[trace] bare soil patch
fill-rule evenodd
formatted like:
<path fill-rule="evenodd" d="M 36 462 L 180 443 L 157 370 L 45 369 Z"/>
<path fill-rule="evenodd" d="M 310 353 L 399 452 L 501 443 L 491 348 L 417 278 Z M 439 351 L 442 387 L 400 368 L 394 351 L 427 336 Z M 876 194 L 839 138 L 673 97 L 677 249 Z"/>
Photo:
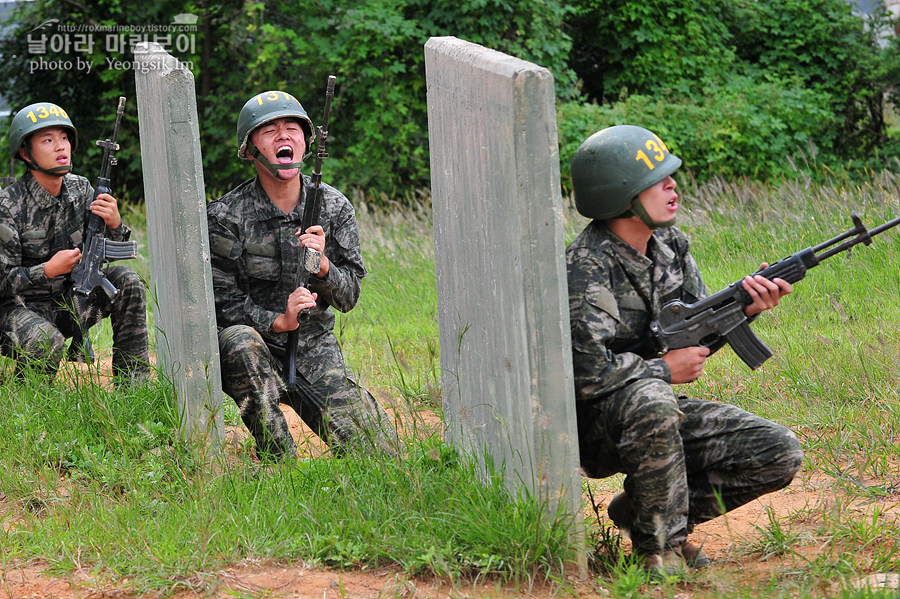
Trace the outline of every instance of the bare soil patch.
<path fill-rule="evenodd" d="M 459 582 L 430 578 L 410 578 L 397 568 L 387 567 L 369 570 L 332 570 L 299 563 L 247 560 L 215 572 L 198 572 L 193 580 L 180 582 L 171 596 L 175 599 L 254 597 L 306 599 L 370 599 L 493 598 L 497 599 L 574 597 L 597 599 L 609 597 L 602 578 L 595 575 L 582 579 L 570 577 L 563 581 L 537 581 L 531 584 L 509 584 L 488 580 Z M 811 559 L 828 548 L 825 541 L 794 544 L 791 555 L 764 556 L 746 551 L 768 526 L 770 510 L 780 519 L 814 530 L 817 524 L 815 514 L 834 505 L 836 491 L 823 481 L 798 479 L 784 490 L 763 497 L 718 519 L 699 526 L 692 536 L 716 562 L 697 574 L 691 583 L 682 585 L 680 598 L 715 596 L 716 579 L 721 578 L 751 589 L 773 574 L 805 558 Z M 0 575 L 0 599 L 129 599 L 164 596 L 167 592 L 133 595 L 119 585 L 110 585 L 87 569 L 78 569 L 68 577 L 50 576 L 39 563 L 5 570 Z M 845 509 L 867 511 L 878 508 L 895 518 L 900 517 L 900 494 L 874 503 L 848 502 Z M 896 574 L 873 573 L 859 582 L 896 589 L 900 583 Z M 605 507 L 614 493 L 593 495 Z M 184 590 L 185 583 L 199 590 Z"/>

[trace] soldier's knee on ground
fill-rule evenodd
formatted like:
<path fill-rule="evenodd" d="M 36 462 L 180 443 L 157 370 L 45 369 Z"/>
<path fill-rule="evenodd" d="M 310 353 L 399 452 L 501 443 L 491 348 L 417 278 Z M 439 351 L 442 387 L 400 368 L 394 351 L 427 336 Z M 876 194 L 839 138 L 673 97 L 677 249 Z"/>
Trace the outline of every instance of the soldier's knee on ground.
<path fill-rule="evenodd" d="M 775 456 L 767 471 L 771 474 L 773 490 L 777 490 L 786 487 L 792 480 L 802 466 L 804 454 L 800 443 L 793 431 L 779 424 L 774 424 L 776 433 L 773 437 L 772 443 L 768 449 Z"/>
<path fill-rule="evenodd" d="M 36 333 L 23 340 L 22 344 L 15 348 L 14 352 L 17 362 L 17 375 L 22 373 L 23 369 L 32 370 L 39 374 L 50 376 L 54 375 L 58 369 L 63 357 L 66 338 L 56 327 L 48 326 L 39 328 Z"/>
<path fill-rule="evenodd" d="M 248 351 L 255 352 L 259 352 L 265 347 L 265 343 L 259 333 L 252 327 L 245 325 L 234 325 L 224 329 L 219 333 L 218 337 L 220 353 L 224 359 L 237 353 Z"/>

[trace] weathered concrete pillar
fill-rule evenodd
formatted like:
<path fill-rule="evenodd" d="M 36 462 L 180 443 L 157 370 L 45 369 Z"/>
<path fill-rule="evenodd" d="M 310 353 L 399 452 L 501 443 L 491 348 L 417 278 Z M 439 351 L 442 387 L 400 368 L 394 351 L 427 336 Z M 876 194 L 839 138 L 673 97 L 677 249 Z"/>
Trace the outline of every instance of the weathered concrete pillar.
<path fill-rule="evenodd" d="M 151 267 L 151 291 L 155 315 L 157 361 L 162 373 L 173 381 L 182 420 L 182 436 L 216 445 L 224 436 L 221 383 L 206 214 L 206 205 L 193 74 L 158 44 L 143 42 L 135 46 L 135 71 L 141 150 Z"/>
<path fill-rule="evenodd" d="M 447 441 L 505 468 L 506 481 L 513 490 L 523 486 L 546 501 L 552 514 L 559 510 L 573 517 L 573 534 L 581 536 L 581 493 L 568 308 L 563 221 L 553 78 L 546 68 L 455 38 L 430 38 L 425 48 L 443 407 Z"/>

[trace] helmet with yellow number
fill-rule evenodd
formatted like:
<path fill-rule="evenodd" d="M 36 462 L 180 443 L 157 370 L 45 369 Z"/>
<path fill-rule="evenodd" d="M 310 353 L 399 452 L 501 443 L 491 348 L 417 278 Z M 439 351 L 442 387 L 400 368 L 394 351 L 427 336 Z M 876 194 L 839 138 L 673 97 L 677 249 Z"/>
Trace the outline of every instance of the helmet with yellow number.
<path fill-rule="evenodd" d="M 284 91 L 274 90 L 260 93 L 254 96 L 247 101 L 240 112 L 237 124 L 237 135 L 238 157 L 242 158 L 251 159 L 252 151 L 249 139 L 253 131 L 265 124 L 278 119 L 287 118 L 294 118 L 298 120 L 304 130 L 307 149 L 311 145 L 315 137 L 313 124 L 306 111 L 295 97 Z"/>
<path fill-rule="evenodd" d="M 681 159 L 671 154 L 664 142 L 654 133 L 642 127 L 630 125 L 616 125 L 594 133 L 583 142 L 574 155 L 571 167 L 571 175 L 576 207 L 579 213 L 590 219 L 603 219 L 629 215 L 634 199 L 642 192 L 675 173 L 682 164 Z"/>
<path fill-rule="evenodd" d="M 56 104 L 49 102 L 37 102 L 20 109 L 13 118 L 9 132 L 10 154 L 21 159 L 19 152 L 28 137 L 37 131 L 49 127 L 60 127 L 70 131 L 72 151 L 77 147 L 77 131 L 66 111 Z"/>

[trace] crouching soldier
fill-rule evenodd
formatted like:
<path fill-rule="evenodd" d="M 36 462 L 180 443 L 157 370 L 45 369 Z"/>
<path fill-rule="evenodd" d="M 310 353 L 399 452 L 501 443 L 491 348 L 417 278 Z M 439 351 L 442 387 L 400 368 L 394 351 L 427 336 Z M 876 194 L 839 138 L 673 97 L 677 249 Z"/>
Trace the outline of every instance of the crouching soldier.
<path fill-rule="evenodd" d="M 77 131 L 65 110 L 51 102 L 39 102 L 22 108 L 14 117 L 10 129 L 10 153 L 25 163 L 27 172 L 0 193 L 0 343 L 3 353 L 17 359 L 16 372 L 21 375 L 23 365 L 48 376 L 55 375 L 63 356 L 66 338 L 78 336 L 105 317 L 110 317 L 113 334 L 112 370 L 118 380 L 133 381 L 146 378 L 150 371 L 145 288 L 137 273 L 125 266 L 110 266 L 103 272 L 118 292 L 112 301 L 100 289 L 75 302 L 70 274 L 80 259 L 89 213 L 97 214 L 106 223 L 102 235 L 116 241 L 126 241 L 131 231 L 122 221 L 116 198 L 106 192 L 94 199 L 94 189 L 87 179 L 72 173 L 72 156 L 77 146 Z"/>
<path fill-rule="evenodd" d="M 368 391 L 358 385 L 345 363 L 333 331 L 336 309 L 346 313 L 357 304 L 365 271 L 360 249 L 358 229 L 353 207 L 342 193 L 322 182 L 323 203 L 319 223 L 300 231 L 304 209 L 313 193 L 310 177 L 300 174 L 303 157 L 314 138 L 314 127 L 305 110 L 293 96 L 282 91 L 269 91 L 250 98 L 240 112 L 237 127 L 238 157 L 252 162 L 257 175 L 208 205 L 208 220 L 223 389 L 239 406 L 242 419 L 256 440 L 258 453 L 276 458 L 293 456 L 297 449 L 278 404 L 290 405 L 309 427 L 340 454 L 350 448 L 393 451 L 396 435 L 389 417 Z M 321 253 L 319 271 L 311 273 L 308 288 L 297 285 L 297 271 L 302 247 Z M 290 331 L 298 329 L 295 384 L 288 388 L 284 362 Z"/>
<path fill-rule="evenodd" d="M 682 163 L 655 134 L 641 127 L 622 125 L 600 130 L 585 141 L 574 155 L 571 172 L 577 210 L 592 220 L 566 250 L 576 403 L 581 461 L 588 476 L 601 478 L 624 472 L 624 492 L 612 500 L 607 511 L 616 526 L 629 532 L 634 550 L 650 572 L 670 572 L 686 565 L 698 568 L 710 562 L 699 545 L 688 540 L 693 527 L 789 484 L 802 462 L 800 443 L 789 429 L 728 404 L 686 397 L 675 387 L 698 379 L 711 350 L 706 347 L 682 348 L 658 355 L 648 342 L 651 323 L 664 304 L 677 299 L 689 304 L 707 295 L 685 234 L 674 226 L 679 206 L 674 175 Z M 781 297 L 792 290 L 785 280 L 748 276 L 741 284 L 754 300 L 745 311 L 750 317 L 777 306 Z"/>

